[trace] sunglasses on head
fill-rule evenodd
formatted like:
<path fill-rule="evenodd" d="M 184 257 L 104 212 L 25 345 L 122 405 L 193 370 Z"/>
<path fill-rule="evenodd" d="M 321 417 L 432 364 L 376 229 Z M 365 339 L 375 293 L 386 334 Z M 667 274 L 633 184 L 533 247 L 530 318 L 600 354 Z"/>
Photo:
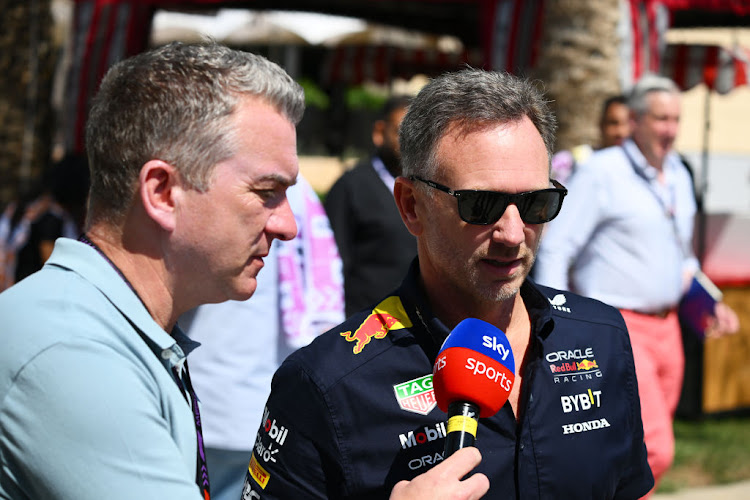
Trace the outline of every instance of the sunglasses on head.
<path fill-rule="evenodd" d="M 545 189 L 514 194 L 492 191 L 470 190 L 453 190 L 441 184 L 412 175 L 409 179 L 420 181 L 434 188 L 454 196 L 457 200 L 459 216 L 467 223 L 477 225 L 486 225 L 493 224 L 501 218 L 508 205 L 515 204 L 519 211 L 521 219 L 527 224 L 539 224 L 547 222 L 555 218 L 561 209 L 563 199 L 567 193 L 567 189 L 555 180 L 551 179 L 554 188 Z"/>

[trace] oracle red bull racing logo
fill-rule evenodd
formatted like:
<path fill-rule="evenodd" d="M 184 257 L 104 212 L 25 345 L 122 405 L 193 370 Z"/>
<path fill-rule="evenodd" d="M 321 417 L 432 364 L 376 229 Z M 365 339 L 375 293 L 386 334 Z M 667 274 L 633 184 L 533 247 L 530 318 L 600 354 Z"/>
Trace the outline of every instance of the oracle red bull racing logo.
<path fill-rule="evenodd" d="M 554 383 L 574 382 L 578 382 L 602 377 L 602 372 L 598 363 L 594 356 L 594 350 L 590 347 L 559 351 L 549 352 L 545 357 L 554 379 Z"/>
<path fill-rule="evenodd" d="M 348 331 L 339 333 L 349 342 L 354 342 L 353 353 L 358 355 L 372 339 L 381 339 L 385 338 L 389 331 L 411 327 L 412 324 L 398 296 L 392 296 L 387 298 L 376 306 L 368 316 L 354 332 Z"/>

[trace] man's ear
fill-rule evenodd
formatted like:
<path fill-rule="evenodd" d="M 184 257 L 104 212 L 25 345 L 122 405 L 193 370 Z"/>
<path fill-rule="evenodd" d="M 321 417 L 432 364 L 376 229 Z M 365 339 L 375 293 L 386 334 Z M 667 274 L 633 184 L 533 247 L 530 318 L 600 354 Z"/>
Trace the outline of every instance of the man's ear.
<path fill-rule="evenodd" d="M 175 196 L 181 188 L 179 174 L 173 166 L 161 160 L 150 160 L 142 166 L 139 177 L 139 194 L 144 210 L 153 221 L 167 231 L 173 231 L 175 227 Z"/>
<path fill-rule="evenodd" d="M 416 187 L 412 181 L 404 177 L 399 177 L 395 178 L 394 193 L 395 200 L 402 219 L 410 233 L 417 237 L 421 235 L 423 230 L 423 226 L 419 214 L 419 204 L 422 202 L 416 198 Z"/>

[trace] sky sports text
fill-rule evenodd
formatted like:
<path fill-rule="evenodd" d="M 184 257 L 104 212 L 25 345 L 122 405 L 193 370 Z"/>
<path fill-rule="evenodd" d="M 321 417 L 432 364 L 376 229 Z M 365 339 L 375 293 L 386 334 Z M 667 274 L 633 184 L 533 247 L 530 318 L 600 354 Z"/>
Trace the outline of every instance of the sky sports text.
<path fill-rule="evenodd" d="M 472 357 L 466 358 L 466 364 L 464 368 L 471 371 L 473 376 L 482 375 L 486 376 L 490 380 L 498 384 L 506 391 L 510 392 L 513 381 L 507 377 L 505 373 L 492 366 L 489 366 L 485 363 Z M 438 357 L 436 364 L 436 370 L 440 371 L 447 363 L 445 355 Z"/>

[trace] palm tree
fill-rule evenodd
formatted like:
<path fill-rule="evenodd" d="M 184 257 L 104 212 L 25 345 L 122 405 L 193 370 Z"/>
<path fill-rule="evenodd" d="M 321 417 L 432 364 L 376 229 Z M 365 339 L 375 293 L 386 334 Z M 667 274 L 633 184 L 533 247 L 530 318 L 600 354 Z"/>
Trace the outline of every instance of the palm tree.
<path fill-rule="evenodd" d="M 0 0 L 0 83 L 0 166 L 0 208 L 37 178 L 49 161 L 53 118 L 50 102 L 56 51 L 53 42 L 53 21 L 50 8 L 51 0 Z"/>
<path fill-rule="evenodd" d="M 617 26 L 620 16 L 620 0 L 545 0 L 544 5 L 544 28 L 538 64 L 533 76 L 544 82 L 548 96 L 552 99 L 559 122 L 557 149 L 567 149 L 579 144 L 596 144 L 599 138 L 598 123 L 601 105 L 604 99 L 621 91 L 618 79 L 618 45 Z"/>

